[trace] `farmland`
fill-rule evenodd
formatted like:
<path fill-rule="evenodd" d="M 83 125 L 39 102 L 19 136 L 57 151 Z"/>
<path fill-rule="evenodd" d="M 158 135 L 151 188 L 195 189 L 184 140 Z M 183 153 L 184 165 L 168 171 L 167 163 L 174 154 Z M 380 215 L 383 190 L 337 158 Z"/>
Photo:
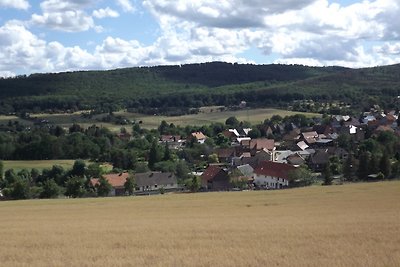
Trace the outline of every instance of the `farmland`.
<path fill-rule="evenodd" d="M 42 200 L 0 202 L 0 256 L 1 266 L 235 266 L 400 266 L 400 181 L 392 182 L 370 183 L 325 187 L 313 187 L 289 190 L 165 195 L 145 197 Z"/>
<path fill-rule="evenodd" d="M 314 117 L 321 116 L 321 114 L 296 112 L 283 110 L 266 108 L 262 109 L 249 109 L 233 111 L 229 110 L 220 111 L 217 107 L 210 107 L 206 108 L 201 108 L 202 112 L 195 114 L 179 116 L 146 115 L 122 111 L 113 113 L 135 121 L 142 121 L 141 127 L 149 129 L 157 128 L 163 120 L 183 127 L 188 125 L 199 126 L 207 125 L 216 122 L 220 122 L 224 123 L 226 119 L 232 116 L 237 117 L 239 121 L 247 121 L 253 124 L 257 124 L 261 123 L 266 119 L 270 118 L 274 115 L 279 115 L 283 117 L 298 114 L 303 114 L 309 117 Z M 125 127 L 129 129 L 131 127 L 98 121 L 97 119 L 101 118 L 101 115 L 97 115 L 90 119 L 84 118 L 78 111 L 77 113 L 67 114 L 38 114 L 32 115 L 33 118 L 50 121 L 48 123 L 59 125 L 65 127 L 70 127 L 73 123 L 77 123 L 86 128 L 94 124 L 107 128 L 115 132 L 119 131 L 121 127 Z M 0 124 L 5 124 L 11 120 L 30 125 L 31 121 L 21 119 L 15 116 L 0 116 Z"/>
<path fill-rule="evenodd" d="M 29 170 L 34 168 L 39 170 L 48 169 L 49 169 L 54 165 L 62 166 L 65 169 L 71 169 L 74 163 L 74 160 L 31 160 L 29 161 L 3 161 L 5 170 L 6 169 L 13 169 L 17 172 L 23 169 L 25 169 Z"/>

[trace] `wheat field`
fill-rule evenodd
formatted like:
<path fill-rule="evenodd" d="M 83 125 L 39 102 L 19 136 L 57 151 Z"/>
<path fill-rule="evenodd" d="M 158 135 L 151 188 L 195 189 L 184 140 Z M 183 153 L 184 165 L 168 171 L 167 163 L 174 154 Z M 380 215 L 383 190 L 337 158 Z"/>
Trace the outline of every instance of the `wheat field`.
<path fill-rule="evenodd" d="M 39 200 L 0 202 L 0 266 L 344 266 L 400 266 L 400 181 L 325 187 L 315 187 L 277 191 L 266 191 L 161 195 L 157 196 L 84 199 Z"/>

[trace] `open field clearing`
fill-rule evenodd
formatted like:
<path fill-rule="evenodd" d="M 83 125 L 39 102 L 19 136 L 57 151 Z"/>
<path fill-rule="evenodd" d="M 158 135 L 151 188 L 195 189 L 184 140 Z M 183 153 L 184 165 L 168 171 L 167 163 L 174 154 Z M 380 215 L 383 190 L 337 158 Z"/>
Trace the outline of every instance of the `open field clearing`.
<path fill-rule="evenodd" d="M 29 170 L 35 168 L 39 170 L 48 169 L 52 168 L 53 165 L 57 165 L 61 166 L 65 169 L 71 169 L 74 163 L 74 160 L 30 160 L 28 161 L 3 161 L 5 170 L 9 169 L 13 169 L 17 172 L 23 169 L 27 169 Z"/>
<path fill-rule="evenodd" d="M 142 127 L 147 128 L 157 128 L 163 120 L 169 123 L 173 123 L 176 125 L 184 126 L 191 125 L 200 126 L 210 124 L 214 122 L 220 122 L 224 123 L 228 117 L 234 116 L 240 121 L 248 121 L 251 123 L 257 124 L 261 123 L 266 119 L 270 118 L 274 115 L 279 115 L 283 117 L 298 114 L 303 114 L 310 117 L 321 116 L 321 114 L 311 113 L 305 113 L 274 109 L 255 109 L 232 111 L 219 111 L 216 109 L 211 112 L 206 112 L 192 115 L 174 116 L 155 116 L 139 114 L 132 114 L 123 112 L 121 113 L 114 113 L 116 114 L 125 116 L 131 119 L 141 120 L 143 122 Z"/>
<path fill-rule="evenodd" d="M 40 200 L 0 202 L 0 266 L 344 266 L 400 266 L 400 182 L 387 182 L 325 187 L 316 187 L 279 191 L 266 191 L 164 195 L 147 197 L 134 197 L 83 199 Z"/>
<path fill-rule="evenodd" d="M 257 124 L 261 123 L 266 119 L 270 118 L 274 115 L 279 115 L 283 117 L 298 114 L 303 114 L 309 117 L 320 117 L 322 114 L 312 113 L 306 113 L 267 108 L 263 109 L 253 109 L 233 111 L 219 111 L 219 106 L 214 107 L 205 107 L 201 108 L 201 112 L 197 114 L 178 116 L 172 116 L 148 115 L 124 112 L 114 112 L 114 114 L 123 116 L 131 120 L 142 121 L 141 127 L 149 129 L 157 128 L 163 120 L 167 121 L 169 123 L 173 123 L 184 127 L 188 125 L 200 126 L 210 124 L 214 122 L 225 122 L 227 118 L 233 116 L 237 117 L 239 121 L 248 121 L 253 124 Z M 115 132 L 119 132 L 122 127 L 125 127 L 129 132 L 131 129 L 130 125 L 118 125 L 99 121 L 95 119 L 102 116 L 97 115 L 90 119 L 82 117 L 80 112 L 74 112 L 76 113 L 54 114 L 33 114 L 31 118 L 36 118 L 42 120 L 46 120 L 50 123 L 59 125 L 63 127 L 70 127 L 73 123 L 77 123 L 86 128 L 94 124 L 98 126 L 105 127 Z M 9 120 L 18 121 L 26 124 L 31 125 L 32 121 L 21 119 L 15 116 L 0 116 L 0 124 L 6 124 Z"/>

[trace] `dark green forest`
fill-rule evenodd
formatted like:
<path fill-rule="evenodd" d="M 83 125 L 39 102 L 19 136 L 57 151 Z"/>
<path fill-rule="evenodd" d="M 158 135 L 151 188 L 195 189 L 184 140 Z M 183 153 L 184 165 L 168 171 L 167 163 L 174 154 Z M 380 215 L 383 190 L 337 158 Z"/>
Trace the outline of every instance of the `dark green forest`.
<path fill-rule="evenodd" d="M 234 64 L 219 62 L 176 66 L 139 67 L 104 71 L 87 71 L 25 75 L 12 78 L 0 79 L 0 114 L 48 112 L 61 112 L 83 110 L 93 110 L 99 112 L 108 112 L 123 109 L 139 113 L 175 115 L 188 113 L 192 108 L 213 105 L 235 106 L 242 101 L 246 101 L 250 107 L 276 107 L 287 108 L 297 101 L 312 100 L 322 102 L 338 101 L 347 103 L 357 110 L 376 104 L 389 108 L 395 107 L 397 97 L 400 93 L 400 65 L 396 65 L 361 69 L 351 69 L 339 67 L 310 67 L 298 65 L 284 65 L 276 64 L 268 65 Z"/>

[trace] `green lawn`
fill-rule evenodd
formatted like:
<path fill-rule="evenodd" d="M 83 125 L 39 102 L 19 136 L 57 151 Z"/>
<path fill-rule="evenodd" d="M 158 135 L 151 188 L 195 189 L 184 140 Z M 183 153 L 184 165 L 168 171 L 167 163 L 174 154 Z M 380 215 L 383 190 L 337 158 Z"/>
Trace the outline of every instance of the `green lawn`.
<path fill-rule="evenodd" d="M 74 163 L 74 160 L 30 160 L 28 161 L 3 161 L 5 170 L 9 169 L 13 169 L 17 172 L 23 169 L 27 169 L 29 170 L 34 168 L 39 170 L 39 171 L 50 168 L 54 165 L 59 165 L 63 167 L 65 169 L 71 169 Z"/>
<path fill-rule="evenodd" d="M 163 120 L 183 127 L 189 125 L 200 126 L 210 124 L 214 122 L 220 122 L 224 123 L 226 119 L 232 116 L 237 117 L 239 121 L 247 121 L 253 124 L 261 124 L 265 119 L 270 118 L 274 115 L 279 115 L 283 117 L 298 114 L 303 114 L 309 117 L 321 116 L 321 114 L 313 113 L 296 112 L 283 110 L 266 108 L 258 109 L 250 109 L 234 111 L 220 111 L 218 107 L 202 107 L 200 113 L 196 114 L 179 116 L 171 116 L 147 115 L 134 113 L 130 113 L 123 111 L 113 113 L 116 115 L 120 115 L 126 117 L 131 120 L 142 121 L 142 127 L 149 129 L 157 128 Z M 119 132 L 122 127 L 125 127 L 128 131 L 132 129 L 130 125 L 118 125 L 110 123 L 101 122 L 95 119 L 102 117 L 98 114 L 92 118 L 84 118 L 80 112 L 70 114 L 35 114 L 31 117 L 46 120 L 53 124 L 59 125 L 66 128 L 70 127 L 73 123 L 77 123 L 86 128 L 94 124 L 98 126 L 107 128 L 114 132 Z M 0 124 L 6 124 L 10 120 L 17 120 L 21 123 L 28 124 L 32 124 L 32 121 L 22 120 L 15 116 L 0 116 Z"/>
<path fill-rule="evenodd" d="M 253 109 L 233 111 L 219 111 L 216 109 L 211 109 L 206 112 L 192 115 L 174 116 L 155 116 L 122 112 L 117 112 L 116 114 L 125 116 L 131 119 L 140 120 L 143 122 L 142 127 L 151 129 L 158 127 L 163 120 L 169 123 L 173 123 L 176 125 L 184 126 L 191 125 L 200 126 L 213 123 L 214 122 L 220 122 L 224 123 L 227 118 L 234 116 L 240 121 L 248 121 L 253 124 L 260 124 L 266 119 L 270 118 L 274 115 L 279 115 L 283 117 L 298 114 L 303 114 L 309 117 L 320 117 L 322 114 L 295 112 L 283 110 L 266 108 L 262 109 Z"/>

